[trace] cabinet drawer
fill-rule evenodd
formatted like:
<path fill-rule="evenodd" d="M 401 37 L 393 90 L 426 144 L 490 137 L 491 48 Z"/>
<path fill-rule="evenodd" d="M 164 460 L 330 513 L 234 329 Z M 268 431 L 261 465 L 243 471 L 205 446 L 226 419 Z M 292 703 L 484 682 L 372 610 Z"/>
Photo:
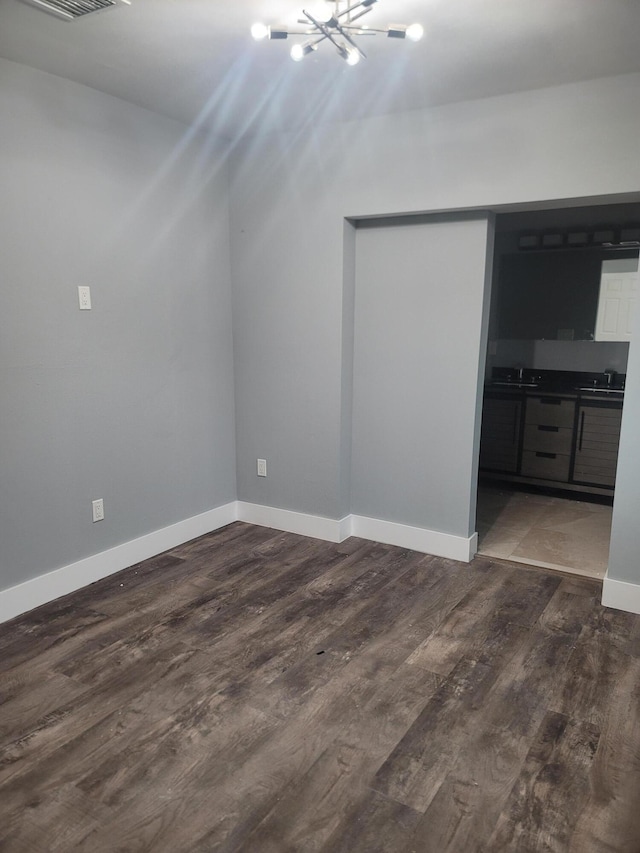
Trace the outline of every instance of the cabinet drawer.
<path fill-rule="evenodd" d="M 537 397 L 528 397 L 526 405 L 526 424 L 557 426 L 571 429 L 573 425 L 575 412 L 575 401 L 555 398 Z"/>
<path fill-rule="evenodd" d="M 569 455 L 571 451 L 573 435 L 573 430 L 569 428 L 528 423 L 525 427 L 524 436 L 524 450 L 549 452 Z"/>
<path fill-rule="evenodd" d="M 567 482 L 569 478 L 570 456 L 563 454 L 545 453 L 541 451 L 533 451 L 525 450 L 522 455 L 521 474 L 524 476 Z"/>

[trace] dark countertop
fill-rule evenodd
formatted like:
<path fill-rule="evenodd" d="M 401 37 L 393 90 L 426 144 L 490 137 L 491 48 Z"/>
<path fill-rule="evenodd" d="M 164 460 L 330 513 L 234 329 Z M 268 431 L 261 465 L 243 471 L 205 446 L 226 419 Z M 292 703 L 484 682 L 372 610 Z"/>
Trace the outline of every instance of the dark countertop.
<path fill-rule="evenodd" d="M 513 394 L 555 396 L 575 399 L 579 397 L 594 400 L 623 401 L 626 374 L 613 374 L 610 386 L 607 382 L 607 376 L 602 373 L 523 369 L 521 379 L 516 368 L 494 368 L 491 379 L 485 381 L 485 391 Z"/>

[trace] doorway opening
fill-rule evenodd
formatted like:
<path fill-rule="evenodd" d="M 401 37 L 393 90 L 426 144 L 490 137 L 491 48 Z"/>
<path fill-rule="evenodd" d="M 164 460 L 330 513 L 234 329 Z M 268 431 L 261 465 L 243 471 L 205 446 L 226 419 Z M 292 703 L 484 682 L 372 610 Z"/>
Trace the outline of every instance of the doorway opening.
<path fill-rule="evenodd" d="M 602 258 L 637 259 L 640 242 L 640 203 L 502 213 L 497 215 L 479 474 L 476 525 L 479 554 L 602 579 L 608 563 L 617 448 L 629 344 L 613 338 L 596 340 L 596 320 L 600 275 Z"/>

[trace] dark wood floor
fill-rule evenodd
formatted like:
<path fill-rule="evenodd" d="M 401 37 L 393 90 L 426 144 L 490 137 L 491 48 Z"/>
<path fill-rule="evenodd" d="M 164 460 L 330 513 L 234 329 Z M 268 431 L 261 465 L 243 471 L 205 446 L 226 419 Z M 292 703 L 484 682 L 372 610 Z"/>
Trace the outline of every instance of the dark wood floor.
<path fill-rule="evenodd" d="M 482 558 L 467 565 L 353 538 L 336 545 L 238 523 L 134 567 L 0 627 L 0 849 L 5 852 L 200 851 L 458 853 L 485 851 L 570 851 L 577 853 L 640 853 L 640 618 L 600 607 L 600 584 Z"/>

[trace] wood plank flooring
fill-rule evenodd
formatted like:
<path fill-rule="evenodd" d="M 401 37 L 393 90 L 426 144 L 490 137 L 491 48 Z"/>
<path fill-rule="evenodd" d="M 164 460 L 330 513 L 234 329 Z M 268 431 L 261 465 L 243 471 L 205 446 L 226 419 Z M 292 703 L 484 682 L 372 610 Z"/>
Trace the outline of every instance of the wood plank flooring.
<path fill-rule="evenodd" d="M 468 565 L 353 538 L 339 545 L 237 523 L 136 566 L 0 626 L 0 849 L 5 853 L 92 851 L 315 853 L 486 853 L 498 852 L 640 853 L 640 617 L 600 607 L 600 583 L 480 557 Z"/>

